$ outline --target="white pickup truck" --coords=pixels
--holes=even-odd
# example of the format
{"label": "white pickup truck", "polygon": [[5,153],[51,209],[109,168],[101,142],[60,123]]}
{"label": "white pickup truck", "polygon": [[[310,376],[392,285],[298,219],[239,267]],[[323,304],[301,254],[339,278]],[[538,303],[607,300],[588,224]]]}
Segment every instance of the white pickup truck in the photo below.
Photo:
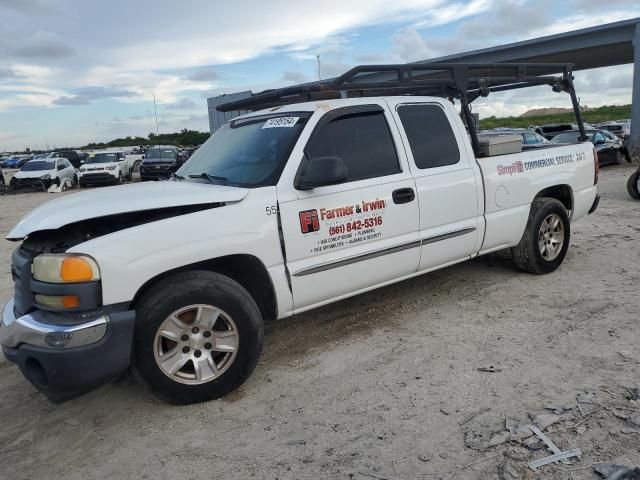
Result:
{"label": "white pickup truck", "polygon": [[16,296],[5,306],[0,331],[0,342],[7,359],[17,363],[28,380],[52,400],[61,400],[96,387],[130,368],[158,397],[173,403],[190,403],[220,397],[240,386],[253,371],[262,351],[264,322],[297,314],[338,300],[498,250],[510,249],[517,268],[536,274],[552,273],[562,263],[570,243],[570,224],[596,209],[597,160],[590,142],[477,159],[461,118],[450,101],[441,97],[388,96],[323,100],[268,108],[233,119],[217,131],[169,181],[119,186],[71,195],[44,204],[23,218],[6,238],[20,242],[11,261]]}

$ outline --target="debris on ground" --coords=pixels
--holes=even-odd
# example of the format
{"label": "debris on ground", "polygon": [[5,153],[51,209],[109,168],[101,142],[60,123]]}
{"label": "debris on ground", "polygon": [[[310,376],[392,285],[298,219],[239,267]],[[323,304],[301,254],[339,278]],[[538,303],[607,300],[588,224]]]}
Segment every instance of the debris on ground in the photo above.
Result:
{"label": "debris on ground", "polygon": [[629,467],[624,465],[612,464],[601,464],[593,467],[595,472],[599,474],[604,480],[640,480],[640,468],[636,467]]}
{"label": "debris on ground", "polygon": [[492,365],[488,365],[490,366],[482,366],[477,368],[478,371],[480,372],[495,373],[500,372],[503,370],[499,368]]}
{"label": "debris on ground", "polygon": [[541,467],[552,463],[556,463],[573,457],[578,457],[582,455],[581,450],[577,448],[565,451],[540,459],[529,462],[528,466],[534,471]]}
{"label": "debris on ground", "polygon": [[[506,458],[497,466],[500,479],[515,479],[524,478],[545,465],[562,463],[570,466],[571,460],[582,456],[582,451],[575,443],[575,439],[587,433],[590,427],[601,428],[605,425],[610,435],[640,435],[640,390],[635,388],[621,387],[625,389],[625,393],[617,393],[620,389],[611,390],[600,386],[601,391],[606,393],[608,397],[594,391],[581,391],[576,394],[575,403],[561,401],[551,402],[542,407],[547,411],[529,413],[526,419],[518,418],[506,418],[502,426],[488,415],[478,418],[482,414],[491,410],[487,408],[479,411],[467,417],[459,424],[463,429],[465,446],[473,450],[482,451],[509,445],[503,452]],[[531,460],[533,452],[547,449],[551,454]],[[606,480],[639,479],[640,477],[612,476]],[[524,454],[519,461],[507,453],[517,451]],[[625,472],[631,472],[635,475],[635,470],[626,467]],[[636,474],[640,476],[640,468]]]}

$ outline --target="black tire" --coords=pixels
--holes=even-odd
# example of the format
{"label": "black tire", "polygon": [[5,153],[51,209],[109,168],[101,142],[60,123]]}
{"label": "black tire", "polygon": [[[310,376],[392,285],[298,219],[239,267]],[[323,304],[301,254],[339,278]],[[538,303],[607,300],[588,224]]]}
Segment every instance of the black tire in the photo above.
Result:
{"label": "black tire", "polygon": [[74,175],[72,182],[72,186],[74,187],[78,185],[78,179],[77,175]]}
{"label": "black tire", "polygon": [[[226,276],[208,271],[190,271],[176,274],[161,280],[144,294],[137,303],[132,369],[135,376],[145,384],[160,399],[173,404],[190,404],[219,398],[234,390],[244,383],[256,366],[262,350],[263,342],[263,321],[256,303],[248,292],[238,283]],[[236,356],[225,372],[204,384],[192,385],[178,382],[164,373],[157,364],[154,354],[154,340],[157,332],[163,321],[173,313],[186,306],[203,304],[215,306],[228,314],[233,320],[237,328],[239,338]]]}
{"label": "black tire", "polygon": [[627,162],[627,158],[625,154],[624,153],[623,149],[619,149],[616,153],[616,163],[619,165],[625,165]]}
{"label": "black tire", "polygon": [[118,173],[118,177],[116,183],[118,185],[119,185],[123,183],[123,177],[121,172]]}
{"label": "black tire", "polygon": [[[526,272],[536,274],[544,274],[552,272],[558,268],[564,259],[570,243],[570,223],[567,211],[561,202],[552,198],[541,197],[535,199],[532,203],[528,221],[525,231],[518,245],[511,249],[513,261],[518,268]],[[555,214],[561,219],[563,230],[563,242],[559,254],[551,260],[545,259],[539,245],[539,233],[543,222],[550,214]]]}
{"label": "black tire", "polygon": [[630,196],[635,199],[640,199],[640,193],[638,190],[638,181],[640,174],[640,169],[633,174],[629,178],[627,184],[627,189]]}

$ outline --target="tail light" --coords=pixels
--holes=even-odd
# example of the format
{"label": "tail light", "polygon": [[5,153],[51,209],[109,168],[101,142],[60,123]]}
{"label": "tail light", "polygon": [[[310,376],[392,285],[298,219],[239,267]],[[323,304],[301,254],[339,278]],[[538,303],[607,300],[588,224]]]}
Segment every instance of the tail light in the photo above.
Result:
{"label": "tail light", "polygon": [[595,186],[598,182],[599,174],[600,167],[599,169],[599,163],[598,154],[595,148],[593,149],[594,163],[594,184]]}

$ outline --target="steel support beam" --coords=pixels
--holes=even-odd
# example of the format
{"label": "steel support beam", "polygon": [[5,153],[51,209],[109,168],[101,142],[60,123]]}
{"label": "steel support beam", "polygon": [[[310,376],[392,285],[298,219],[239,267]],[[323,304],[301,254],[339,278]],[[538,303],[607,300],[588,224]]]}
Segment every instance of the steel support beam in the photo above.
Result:
{"label": "steel support beam", "polygon": [[634,54],[633,93],[632,91],[632,117],[631,130],[629,142],[629,150],[632,156],[640,156],[640,23],[636,24],[635,33],[633,38]]}

